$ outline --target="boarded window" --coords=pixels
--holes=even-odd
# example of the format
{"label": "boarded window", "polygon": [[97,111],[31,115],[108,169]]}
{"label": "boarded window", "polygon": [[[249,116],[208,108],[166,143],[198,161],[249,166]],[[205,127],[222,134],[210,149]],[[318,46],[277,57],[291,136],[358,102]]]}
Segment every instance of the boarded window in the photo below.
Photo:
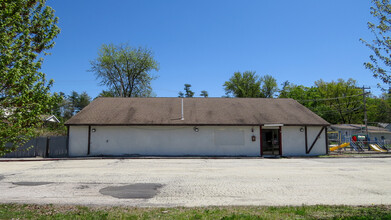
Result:
{"label": "boarded window", "polygon": [[235,129],[216,129],[215,132],[215,145],[244,145],[244,132],[243,130]]}

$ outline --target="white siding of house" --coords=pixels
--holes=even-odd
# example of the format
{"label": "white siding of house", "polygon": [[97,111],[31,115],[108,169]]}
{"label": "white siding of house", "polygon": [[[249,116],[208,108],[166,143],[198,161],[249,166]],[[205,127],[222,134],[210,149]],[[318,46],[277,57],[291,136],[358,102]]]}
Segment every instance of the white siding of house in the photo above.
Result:
{"label": "white siding of house", "polygon": [[[96,132],[91,132],[90,156],[105,155],[136,155],[179,156],[190,155],[199,156],[203,155],[210,156],[260,156],[260,143],[259,126],[196,126],[200,129],[196,133],[193,126],[91,126],[91,130],[95,128]],[[299,130],[305,126],[282,126],[282,156],[305,156],[322,155],[326,154],[325,137],[325,131],[323,131],[320,137],[310,153],[306,155],[305,148],[305,133]],[[69,156],[87,156],[88,144],[88,126],[70,126],[69,141]],[[321,127],[308,126],[308,148],[310,147],[321,128]],[[256,137],[256,141],[250,140],[253,135]]]}
{"label": "white siding of house", "polygon": [[88,126],[70,126],[69,129],[69,156],[85,156],[87,155],[88,147]]}
{"label": "white siding of house", "polygon": [[[189,155],[230,156],[260,156],[259,127],[254,127],[254,132],[251,131],[252,127],[238,127],[234,126],[226,127],[196,126],[200,129],[196,133],[193,126],[103,126],[91,126],[97,130],[91,133],[91,155],[148,155],[171,156]],[[251,140],[252,135],[256,135],[256,142]]]}
{"label": "white siding of house", "polygon": [[[283,126],[282,129],[282,156],[306,156],[322,155],[326,154],[325,130],[323,130],[318,140],[312,149],[310,154],[306,154],[305,145],[305,132],[301,132],[299,128],[304,128],[304,126]],[[308,146],[308,150],[322,127],[318,126],[308,126],[307,128]]]}

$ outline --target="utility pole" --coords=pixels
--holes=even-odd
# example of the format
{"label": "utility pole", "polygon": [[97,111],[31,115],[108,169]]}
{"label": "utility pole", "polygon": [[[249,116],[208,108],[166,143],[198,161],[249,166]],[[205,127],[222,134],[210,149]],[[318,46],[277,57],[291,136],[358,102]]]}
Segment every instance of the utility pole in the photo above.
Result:
{"label": "utility pole", "polygon": [[364,110],[364,117],[365,129],[367,140],[369,136],[368,135],[367,119],[367,115],[366,102],[366,95],[370,93],[368,92],[367,94],[365,91],[366,89],[370,89],[372,88],[368,87],[363,86],[362,88],[363,92],[363,96]]}

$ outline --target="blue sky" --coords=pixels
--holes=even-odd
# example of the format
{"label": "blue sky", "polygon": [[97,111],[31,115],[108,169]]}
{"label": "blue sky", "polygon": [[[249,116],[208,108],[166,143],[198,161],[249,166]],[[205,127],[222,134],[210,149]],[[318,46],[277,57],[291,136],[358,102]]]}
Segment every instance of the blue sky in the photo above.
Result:
{"label": "blue sky", "polygon": [[220,97],[224,95],[223,83],[229,79],[235,71],[255,70],[260,75],[270,74],[276,78],[279,85],[285,81],[310,86],[317,80],[322,79],[327,81],[352,78],[357,79],[358,84],[372,87],[371,91],[377,96],[381,92],[375,87],[379,80],[373,78],[371,73],[363,67],[363,63],[368,60],[370,52],[358,39],[373,39],[367,27],[367,21],[372,19],[369,12],[371,4],[369,0],[237,0],[180,0],[116,0],[110,1],[104,0],[84,1],[68,0],[48,0],[47,4],[55,9],[61,30],[50,56],[46,56],[42,71],[55,81],[52,91],[69,93],[73,90],[80,92],[85,91],[92,97],[96,97],[104,88],[89,70],[91,60],[96,58],[99,47],[103,44],[115,44],[126,43],[136,47],[140,46],[150,48],[154,53],[154,57],[160,64],[160,71],[151,73],[159,77],[152,84],[153,89],[158,97],[176,97],[185,83],[190,83],[197,96],[201,90],[208,90],[210,97]]}

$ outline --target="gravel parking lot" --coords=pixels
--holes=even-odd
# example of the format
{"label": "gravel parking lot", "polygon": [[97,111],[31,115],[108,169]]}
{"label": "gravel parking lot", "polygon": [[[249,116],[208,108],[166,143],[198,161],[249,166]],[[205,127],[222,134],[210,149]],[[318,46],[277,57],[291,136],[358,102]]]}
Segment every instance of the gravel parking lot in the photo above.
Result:
{"label": "gravel parking lot", "polygon": [[17,203],[103,205],[150,206],[178,206],[243,205],[286,205],[341,204],[356,205],[391,204],[391,158],[309,158],[307,159],[102,159],[12,162],[0,162],[0,203]]}

